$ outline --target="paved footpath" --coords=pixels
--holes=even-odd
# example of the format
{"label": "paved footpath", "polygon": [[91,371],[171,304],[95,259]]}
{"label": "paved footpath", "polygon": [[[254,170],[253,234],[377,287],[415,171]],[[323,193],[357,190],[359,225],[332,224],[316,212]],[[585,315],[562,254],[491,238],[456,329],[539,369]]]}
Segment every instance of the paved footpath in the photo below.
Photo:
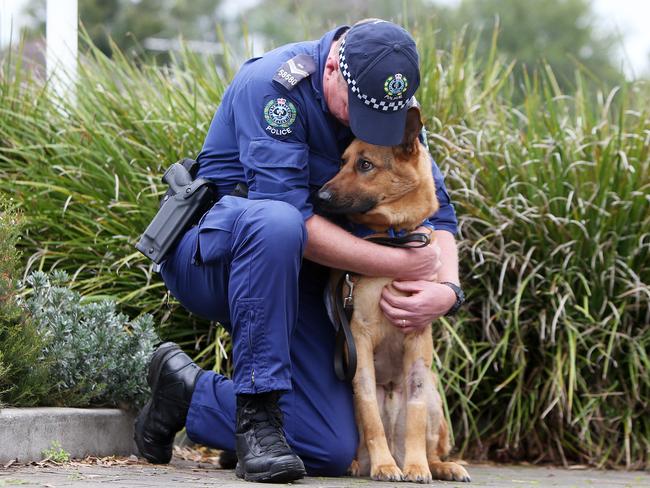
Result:
{"label": "paved footpath", "polygon": [[[350,487],[366,488],[415,487],[413,483],[383,483],[361,478],[332,478],[310,477],[290,485],[256,485],[238,480],[232,470],[225,470],[213,465],[175,459],[170,466],[156,466],[134,461],[96,464],[74,462],[58,466],[52,464],[0,467],[0,487],[33,487],[54,488],[63,487],[150,488],[193,487],[229,487],[250,488],[254,486],[296,486],[331,488]],[[470,465],[467,468],[472,478],[471,484],[434,481],[430,486],[462,488],[511,488],[539,488],[543,487],[578,488],[650,488],[650,472],[600,471],[588,469],[570,469],[524,466],[498,465]]]}

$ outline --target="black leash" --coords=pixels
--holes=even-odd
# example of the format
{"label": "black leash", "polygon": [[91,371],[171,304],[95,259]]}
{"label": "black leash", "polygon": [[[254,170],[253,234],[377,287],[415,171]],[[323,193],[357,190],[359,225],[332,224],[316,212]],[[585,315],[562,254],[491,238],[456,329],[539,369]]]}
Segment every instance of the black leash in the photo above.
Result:
{"label": "black leash", "polygon": [[[333,301],[335,318],[338,322],[338,328],[335,345],[334,364],[335,373],[340,380],[345,381],[351,381],[356,373],[357,363],[357,359],[356,348],[350,325],[350,321],[353,313],[353,295],[354,285],[348,272],[344,272],[338,282],[334,292],[335,296]],[[348,290],[345,298],[343,298],[343,286],[347,284]]]}
{"label": "black leash", "polygon": [[[354,283],[349,272],[344,272],[338,282],[334,292],[334,317],[338,322],[338,328],[335,345],[334,362],[335,373],[341,381],[352,381],[355,375],[357,367],[357,356],[355,343],[350,324],[354,308],[353,297]],[[431,239],[430,234],[420,233],[414,233],[399,237],[370,237],[366,240],[385,246],[405,248],[420,248],[429,244]],[[348,287],[344,298],[344,286]]]}
{"label": "black leash", "polygon": [[398,237],[370,237],[366,239],[371,242],[391,247],[408,248],[419,248],[427,246],[430,242],[430,235],[423,233],[413,233]]}

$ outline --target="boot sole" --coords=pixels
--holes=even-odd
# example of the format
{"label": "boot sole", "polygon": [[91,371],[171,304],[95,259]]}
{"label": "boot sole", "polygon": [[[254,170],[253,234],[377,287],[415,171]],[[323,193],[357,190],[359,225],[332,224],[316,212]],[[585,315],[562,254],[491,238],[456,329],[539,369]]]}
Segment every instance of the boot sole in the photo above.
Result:
{"label": "boot sole", "polygon": [[237,477],[252,482],[284,483],[288,483],[303,478],[306,474],[303,463],[298,459],[297,461],[287,462],[279,464],[275,464],[269,471],[258,473],[246,473],[240,463],[237,464],[235,471]]}

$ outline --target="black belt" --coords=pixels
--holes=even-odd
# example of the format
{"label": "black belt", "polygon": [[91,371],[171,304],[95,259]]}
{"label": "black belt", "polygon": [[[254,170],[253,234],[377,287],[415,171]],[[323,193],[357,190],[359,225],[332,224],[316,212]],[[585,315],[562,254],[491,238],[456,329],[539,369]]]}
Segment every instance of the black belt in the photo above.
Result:
{"label": "black belt", "polygon": [[[354,308],[353,301],[353,284],[350,272],[344,272],[338,282],[334,292],[334,319],[338,321],[338,328],[335,345],[334,362],[335,373],[341,381],[351,381],[355,376],[357,365],[357,359],[356,348],[350,324]],[[413,233],[399,237],[371,237],[366,240],[385,246],[406,248],[410,247],[417,248],[424,247],[430,243],[430,235],[422,233]],[[343,299],[343,292],[344,285],[348,286],[347,296]]]}

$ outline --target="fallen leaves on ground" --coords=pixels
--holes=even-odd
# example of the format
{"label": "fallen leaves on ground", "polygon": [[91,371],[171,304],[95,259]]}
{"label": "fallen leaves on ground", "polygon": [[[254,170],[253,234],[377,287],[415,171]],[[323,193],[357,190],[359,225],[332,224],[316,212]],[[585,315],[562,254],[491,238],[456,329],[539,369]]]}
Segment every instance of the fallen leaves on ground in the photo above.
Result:
{"label": "fallen leaves on ground", "polygon": [[219,458],[220,452],[221,451],[202,446],[196,446],[192,447],[184,446],[182,447],[178,446],[174,446],[174,456],[183,460],[215,465],[219,465]]}
{"label": "fallen leaves on ground", "polygon": [[[148,465],[147,461],[134,455],[126,457],[124,456],[108,456],[104,457],[88,456],[82,459],[73,459],[65,463],[61,463],[54,461],[48,457],[39,461],[35,461],[26,463],[21,463],[17,459],[13,459],[0,466],[0,470],[6,470],[22,466],[33,466],[38,468],[68,466],[72,467],[95,466],[110,467],[115,466],[138,465]],[[203,464],[219,466],[219,456],[221,451],[202,446],[174,446],[174,458],[187,461]]]}
{"label": "fallen leaves on ground", "polygon": [[141,459],[134,455],[128,456],[130,457],[114,456],[101,457],[87,456],[86,458],[73,460],[67,465],[74,466],[94,465],[108,467],[141,464],[147,464],[145,460]]}

